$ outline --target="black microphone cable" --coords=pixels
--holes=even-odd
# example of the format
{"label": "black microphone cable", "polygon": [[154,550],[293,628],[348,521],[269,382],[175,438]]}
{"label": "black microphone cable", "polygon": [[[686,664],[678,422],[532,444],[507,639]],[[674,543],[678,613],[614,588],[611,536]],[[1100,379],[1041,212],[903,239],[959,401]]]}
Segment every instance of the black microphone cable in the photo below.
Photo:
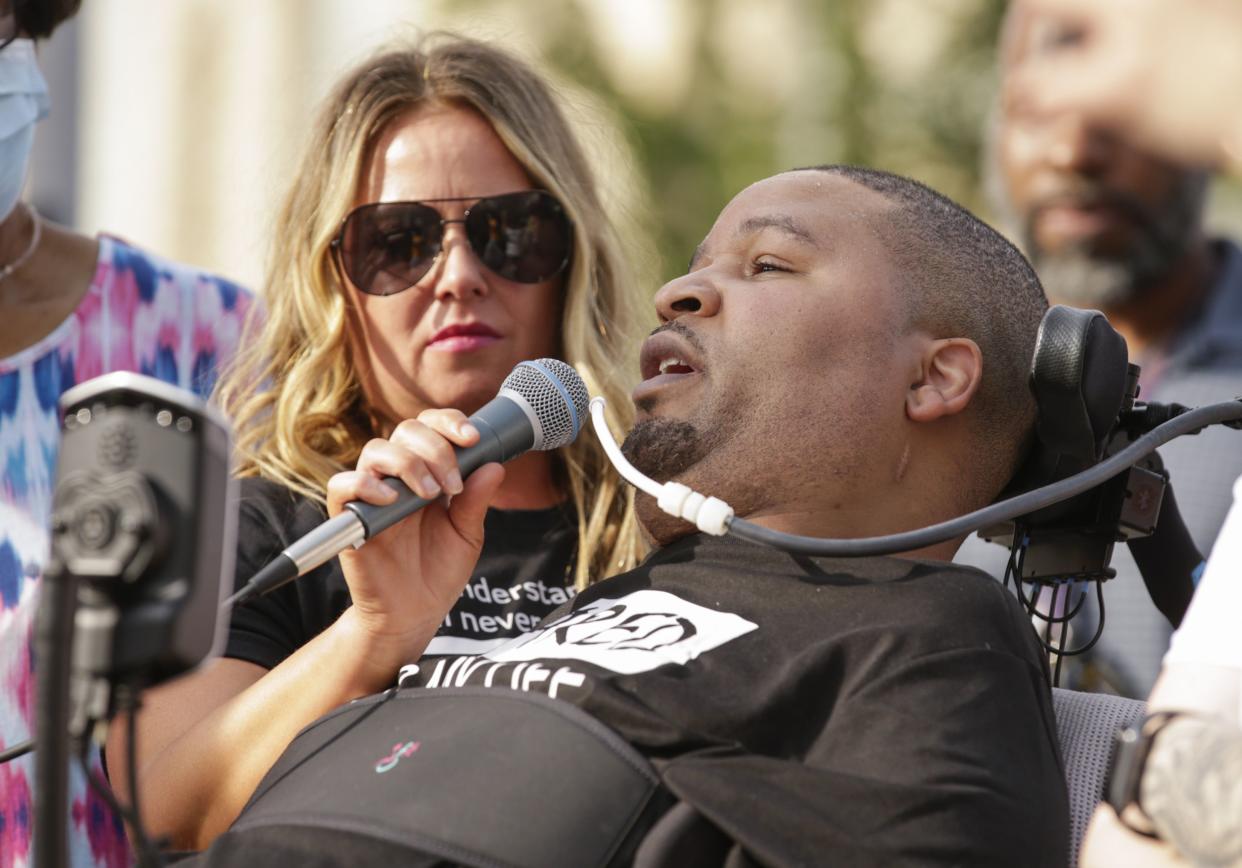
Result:
{"label": "black microphone cable", "polygon": [[624,458],[603,418],[604,398],[594,397],[590,406],[594,428],[611,462],[627,481],[656,498],[663,511],[693,523],[701,530],[718,536],[727,533],[793,554],[852,558],[895,554],[912,551],[966,535],[981,528],[1012,520],[1087,491],[1124,471],[1166,443],[1182,435],[1198,432],[1209,425],[1222,424],[1237,428],[1242,419],[1242,398],[1188,410],[1150,430],[1110,457],[1077,474],[943,522],[907,532],[856,539],[831,539],[789,534],[766,528],[733,515],[732,508],[718,498],[707,497],[675,482],[660,484],[641,473]]}
{"label": "black microphone cable", "polygon": [[3,764],[25,755],[33,751],[35,747],[35,743],[33,739],[30,739],[14,744],[0,752],[0,764]]}

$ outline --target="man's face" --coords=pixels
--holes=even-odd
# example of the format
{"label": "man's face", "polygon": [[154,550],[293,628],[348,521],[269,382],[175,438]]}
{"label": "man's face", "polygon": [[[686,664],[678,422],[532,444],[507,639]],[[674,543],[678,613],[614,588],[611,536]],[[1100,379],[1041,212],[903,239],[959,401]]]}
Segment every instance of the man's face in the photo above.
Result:
{"label": "man's face", "polygon": [[[632,393],[639,418],[624,447],[638,468],[662,481],[672,478],[731,503],[738,514],[755,516],[790,510],[848,507],[882,472],[886,450],[899,440],[913,351],[902,340],[905,318],[895,291],[898,277],[868,218],[892,206],[883,196],[842,177],[818,171],[784,173],[749,187],[730,202],[694,255],[688,274],[665,285],[654,298],[663,325],[644,343],[641,361],[642,381]],[[643,497],[639,515],[656,541],[665,542],[679,532]]]}
{"label": "man's face", "polygon": [[[1140,299],[1149,288],[1165,279],[1198,233],[1207,175],[1148,155],[1118,136],[1089,126],[1079,115],[1032,118],[1006,102],[1002,104],[996,143],[1002,207],[1021,234],[1024,245],[1050,294],[1057,300],[1080,306],[1108,308]],[[1035,52],[1054,50],[1059,38],[1048,23],[1018,11],[1005,52],[1003,74],[1013,70]]]}

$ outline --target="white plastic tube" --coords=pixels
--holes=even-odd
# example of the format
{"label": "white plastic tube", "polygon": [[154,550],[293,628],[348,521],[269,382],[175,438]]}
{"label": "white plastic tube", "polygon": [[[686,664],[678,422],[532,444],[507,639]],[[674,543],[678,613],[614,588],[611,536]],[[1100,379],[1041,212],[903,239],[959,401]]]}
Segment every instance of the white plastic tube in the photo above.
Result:
{"label": "white plastic tube", "polygon": [[728,531],[729,523],[733,516],[733,509],[722,500],[701,494],[680,483],[675,482],[659,483],[638,471],[623,455],[606,423],[605,414],[606,403],[604,398],[597,396],[591,399],[589,407],[595,432],[607,456],[621,476],[632,485],[655,498],[660,508],[668,514],[694,523],[700,531],[721,537]]}
{"label": "white plastic tube", "polygon": [[607,425],[605,416],[606,402],[602,396],[597,396],[590,399],[589,408],[595,432],[607,456],[621,476],[632,485],[644,492],[658,499],[661,493],[661,485],[640,472],[625,458]]}

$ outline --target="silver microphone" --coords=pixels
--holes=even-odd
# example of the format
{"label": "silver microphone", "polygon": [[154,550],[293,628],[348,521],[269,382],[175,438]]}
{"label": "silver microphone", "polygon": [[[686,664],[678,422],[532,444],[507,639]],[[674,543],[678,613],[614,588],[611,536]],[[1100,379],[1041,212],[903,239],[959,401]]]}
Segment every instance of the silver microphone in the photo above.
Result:
{"label": "silver microphone", "polygon": [[[497,396],[468,419],[480,432],[480,441],[472,446],[454,448],[463,479],[483,464],[508,461],[530,450],[552,450],[574,442],[586,418],[589,396],[585,385],[572,366],[553,358],[520,362],[502,384]],[[273,590],[327,562],[349,546],[359,547],[368,539],[431,502],[414,494],[399,478],[388,477],[383,480],[400,494],[394,503],[379,506],[358,501],[347,503],[344,510],[287,547],[226,602],[234,605]]]}

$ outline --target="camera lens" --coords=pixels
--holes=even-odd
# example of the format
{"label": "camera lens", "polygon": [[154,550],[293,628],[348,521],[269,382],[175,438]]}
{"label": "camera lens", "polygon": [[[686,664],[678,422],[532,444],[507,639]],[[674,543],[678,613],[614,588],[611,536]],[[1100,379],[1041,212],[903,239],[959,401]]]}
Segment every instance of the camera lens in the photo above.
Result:
{"label": "camera lens", "polygon": [[83,547],[96,550],[103,549],[111,543],[115,535],[116,521],[115,510],[109,505],[97,502],[86,505],[79,514],[75,529],[77,538]]}

